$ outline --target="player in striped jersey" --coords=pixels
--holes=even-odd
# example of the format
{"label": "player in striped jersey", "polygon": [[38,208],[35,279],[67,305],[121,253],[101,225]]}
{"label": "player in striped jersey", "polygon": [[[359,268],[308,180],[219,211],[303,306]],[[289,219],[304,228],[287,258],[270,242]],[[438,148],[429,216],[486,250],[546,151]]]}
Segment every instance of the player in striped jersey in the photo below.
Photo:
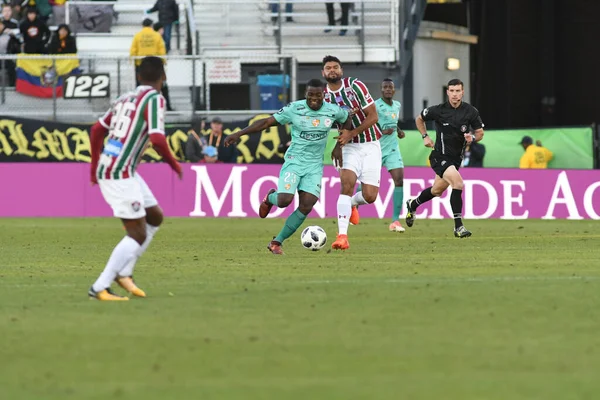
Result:
{"label": "player in striped jersey", "polygon": [[[111,292],[110,287],[114,280],[125,290],[138,297],[146,297],[145,293],[133,282],[133,270],[138,259],[146,250],[163,219],[162,211],[149,188],[136,170],[144,151],[150,142],[154,148],[181,178],[183,170],[171,153],[165,138],[164,123],[165,100],[159,92],[166,78],[163,61],[157,57],[145,57],[140,64],[137,77],[140,83],[136,90],[119,97],[91,129],[91,184],[98,184],[105,200],[113,210],[114,216],[121,219],[127,234],[115,247],[102,273],[89,290],[88,295],[92,298],[105,301],[129,300],[128,297],[119,296]],[[105,145],[102,144],[108,132],[108,139]]]}
{"label": "player in striped jersey", "polygon": [[[327,80],[328,84],[325,90],[325,101],[341,106],[349,110],[352,116],[352,130],[341,130],[334,152],[334,158],[339,160],[340,154],[344,165],[337,165],[340,169],[341,191],[337,204],[338,218],[338,234],[336,239],[332,244],[332,249],[349,249],[349,244],[347,235],[349,223],[358,224],[359,220],[357,206],[374,202],[378,195],[381,170],[381,149],[379,141],[382,133],[378,125],[378,116],[375,104],[365,84],[355,78],[349,77],[344,79],[342,66],[340,61],[337,57],[329,56],[324,57],[322,64],[322,75]],[[357,180],[361,183],[362,190],[353,195]]]}

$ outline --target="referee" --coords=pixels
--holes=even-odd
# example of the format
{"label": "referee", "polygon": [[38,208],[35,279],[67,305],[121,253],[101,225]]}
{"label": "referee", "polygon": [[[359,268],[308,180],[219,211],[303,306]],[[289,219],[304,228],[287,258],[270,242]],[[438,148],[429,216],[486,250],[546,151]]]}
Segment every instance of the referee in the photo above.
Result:
{"label": "referee", "polygon": [[[433,186],[423,190],[416,199],[407,200],[407,205],[406,223],[409,228],[413,225],[417,208],[422,204],[436,197],[441,196],[450,185],[452,189],[450,200],[455,225],[454,232],[455,237],[462,238],[471,236],[471,232],[463,226],[462,217],[463,199],[462,201],[463,179],[458,171],[460,167],[466,145],[482,140],[484,133],[483,129],[484,125],[476,108],[462,101],[464,93],[464,83],[458,79],[453,79],[448,82],[447,91],[448,101],[425,109],[415,119],[417,128],[421,134],[425,147],[434,147],[429,158],[432,169],[436,174]],[[436,139],[435,144],[426,131],[425,121],[435,121]],[[471,135],[471,129],[475,132]]]}

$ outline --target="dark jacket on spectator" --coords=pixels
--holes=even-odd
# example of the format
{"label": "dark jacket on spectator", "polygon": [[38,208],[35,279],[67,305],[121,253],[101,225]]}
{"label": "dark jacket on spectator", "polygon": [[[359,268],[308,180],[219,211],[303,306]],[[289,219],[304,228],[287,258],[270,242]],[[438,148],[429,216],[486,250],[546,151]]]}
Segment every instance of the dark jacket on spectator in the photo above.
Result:
{"label": "dark jacket on spectator", "polygon": [[43,54],[46,49],[46,44],[50,35],[50,32],[46,24],[38,17],[32,23],[26,18],[20,23],[20,29],[24,42],[24,53],[35,54]]}
{"label": "dark jacket on spectator", "polygon": [[[20,43],[17,38],[13,35],[8,33],[8,31],[6,27],[0,29],[0,54],[16,54],[20,52]],[[14,62],[12,61],[4,61],[7,62]]]}
{"label": "dark jacket on spectator", "polygon": [[[53,35],[48,45],[48,54],[68,54],[77,53],[76,40],[72,35],[69,26],[65,24],[61,24]],[[61,28],[67,29],[68,33],[66,37],[62,41],[59,37],[59,32]]]}
{"label": "dark jacket on spectator", "polygon": [[188,134],[188,138],[185,145],[185,155],[186,159],[192,162],[198,162],[203,160],[204,156],[202,152],[203,150],[203,144],[200,142],[202,141],[194,131],[190,131]]}
{"label": "dark jacket on spectator", "polygon": [[176,0],[157,0],[155,4],[148,12],[150,13],[158,11],[158,18],[160,23],[167,24],[171,24],[174,22],[179,20],[179,8],[177,4]]}

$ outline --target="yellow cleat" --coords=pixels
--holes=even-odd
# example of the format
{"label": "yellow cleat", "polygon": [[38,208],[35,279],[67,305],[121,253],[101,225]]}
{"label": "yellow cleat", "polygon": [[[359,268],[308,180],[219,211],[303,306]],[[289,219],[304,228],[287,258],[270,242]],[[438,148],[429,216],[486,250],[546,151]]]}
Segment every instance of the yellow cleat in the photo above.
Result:
{"label": "yellow cleat", "polygon": [[99,292],[95,292],[91,287],[88,293],[90,299],[95,299],[101,301],[128,301],[129,299],[128,297],[120,296],[113,293],[110,289],[106,289]]}
{"label": "yellow cleat", "polygon": [[146,295],[144,291],[138,287],[137,286],[133,280],[132,277],[117,277],[115,280],[123,289],[137,297],[146,297]]}

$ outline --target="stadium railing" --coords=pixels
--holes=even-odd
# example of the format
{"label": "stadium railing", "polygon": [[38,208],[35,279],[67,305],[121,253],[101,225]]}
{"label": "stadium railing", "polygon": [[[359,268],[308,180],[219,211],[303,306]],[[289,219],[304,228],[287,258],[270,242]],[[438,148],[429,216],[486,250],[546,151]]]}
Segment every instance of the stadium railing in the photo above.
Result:
{"label": "stadium railing", "polygon": [[[74,122],[87,122],[93,120],[106,111],[112,99],[125,92],[135,88],[134,63],[135,58],[124,56],[94,55],[20,55],[0,55],[0,114]],[[170,92],[171,101],[177,111],[167,112],[167,120],[171,122],[189,121],[195,115],[206,115],[211,114],[210,85],[220,83],[227,83],[241,78],[241,62],[239,57],[183,56],[166,56],[167,81]],[[275,55],[280,65],[286,66],[281,72],[289,77],[289,100],[297,100],[297,61],[294,56],[287,54]],[[257,53],[243,57],[244,64],[267,64],[272,62],[273,55],[265,56]],[[9,86],[5,67],[8,60],[14,62],[18,71],[16,86]],[[71,69],[77,65],[78,69],[63,76],[57,75],[65,70],[64,62],[78,60],[76,65],[69,64]],[[99,88],[88,78],[95,79],[97,75],[107,76],[102,82],[108,82],[105,88]],[[218,113],[240,116],[252,114],[245,110],[231,110]],[[83,77],[80,83],[77,79],[66,79],[70,76]],[[197,110],[197,104],[204,104],[203,110]],[[264,110],[264,112],[274,112],[277,110]],[[67,93],[67,99],[62,93]]]}

